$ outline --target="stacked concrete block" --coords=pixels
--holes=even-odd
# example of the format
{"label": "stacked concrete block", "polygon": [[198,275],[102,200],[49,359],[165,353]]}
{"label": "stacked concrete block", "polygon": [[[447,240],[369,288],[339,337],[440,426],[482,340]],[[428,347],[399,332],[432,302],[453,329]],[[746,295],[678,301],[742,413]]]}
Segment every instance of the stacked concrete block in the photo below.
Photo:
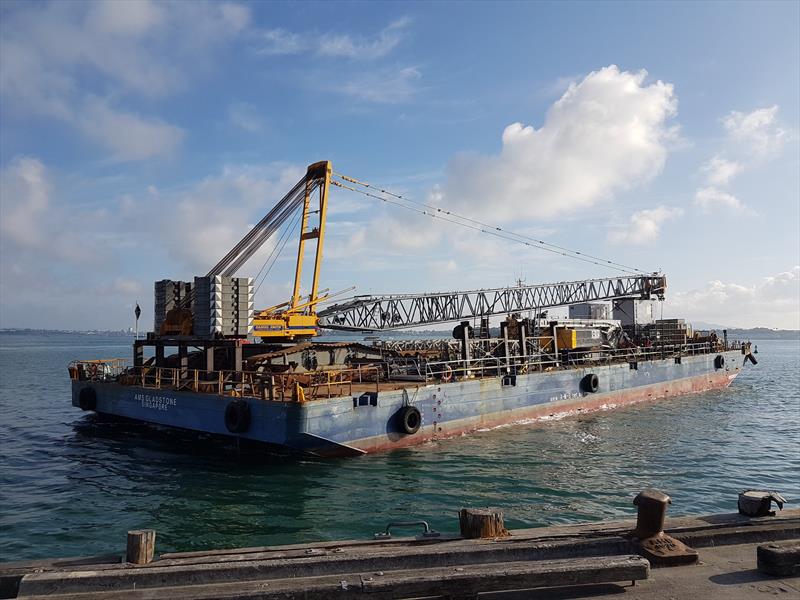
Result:
{"label": "stacked concrete block", "polygon": [[692,329],[685,323],[684,319],[664,319],[662,320],[656,320],[652,328],[655,339],[666,345],[681,345],[686,343]]}
{"label": "stacked concrete block", "polygon": [[156,281],[154,287],[154,331],[158,333],[169,311],[178,306],[187,298],[191,295],[192,289],[192,282],[177,281],[165,279],[166,280]]}
{"label": "stacked concrete block", "polygon": [[218,335],[240,337],[247,336],[252,330],[253,311],[254,307],[252,279],[220,276],[196,277],[194,285],[194,335]]}

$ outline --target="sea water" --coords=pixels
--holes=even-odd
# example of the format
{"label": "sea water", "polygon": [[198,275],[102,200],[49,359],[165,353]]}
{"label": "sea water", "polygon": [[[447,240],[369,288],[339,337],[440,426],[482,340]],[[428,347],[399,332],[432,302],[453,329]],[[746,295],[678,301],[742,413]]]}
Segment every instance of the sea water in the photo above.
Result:
{"label": "sea water", "polygon": [[568,417],[499,428],[401,450],[343,459],[316,459],[263,451],[240,452],[236,444],[197,434],[108,419],[72,407],[67,365],[71,359],[130,357],[130,338],[81,335],[0,334],[0,560],[83,555],[122,551],[128,529],[156,528],[158,552],[372,537],[392,520],[425,519],[438,531],[456,532],[459,507],[498,507],[505,512],[507,527],[516,528],[634,516],[633,496],[644,487],[656,487],[673,497],[669,515],[735,512],[738,492],[748,487],[780,491],[794,509],[800,506],[800,340],[758,340],[758,366],[747,365],[730,388]]}

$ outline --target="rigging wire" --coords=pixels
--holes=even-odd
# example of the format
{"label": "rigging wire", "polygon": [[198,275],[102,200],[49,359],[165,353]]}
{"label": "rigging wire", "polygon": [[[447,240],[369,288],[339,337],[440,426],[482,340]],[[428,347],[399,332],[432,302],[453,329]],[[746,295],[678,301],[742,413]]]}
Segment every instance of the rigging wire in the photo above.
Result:
{"label": "rigging wire", "polygon": [[[302,211],[297,210],[291,223],[286,227],[256,276],[254,279],[257,283],[253,296],[257,293],[268,275],[276,263],[277,259],[280,255],[289,239],[289,233],[293,230],[302,214]],[[269,266],[262,276],[261,274],[269,262]],[[260,281],[257,280],[261,277]]]}
{"label": "rigging wire", "polygon": [[[469,227],[473,229],[477,229],[485,233],[493,233],[491,230],[505,234],[504,239],[521,242],[529,246],[551,251],[558,250],[557,254],[581,260],[592,259],[590,262],[624,271],[635,273],[647,273],[646,271],[579,251],[572,250],[568,248],[485,223],[478,220],[463,216],[448,210],[422,202],[411,199],[371,184],[334,172],[334,175],[348,182],[374,190],[406,202],[418,205],[472,224],[477,227]],[[447,221],[467,227],[462,223],[440,217]],[[356,192],[363,193],[363,191],[341,186]],[[524,240],[535,241],[536,245],[525,242]],[[430,216],[435,216],[423,211],[417,211]],[[378,196],[371,196],[378,199],[388,201]],[[395,203],[399,206],[412,209],[403,205]]]}
{"label": "rigging wire", "polygon": [[448,218],[439,214],[415,208],[401,203],[363,190],[357,189],[337,181],[331,180],[332,185],[345,189],[427,216],[464,227],[481,233],[485,233],[499,238],[523,244],[529,247],[536,248],[558,255],[571,258],[599,266],[608,267],[625,272],[645,272],[629,267],[621,267],[603,259],[593,260],[586,255],[575,256],[567,251],[558,250],[551,248],[544,242],[540,245],[528,242],[518,237],[512,237],[504,230],[497,231],[484,228],[492,226],[477,226]]}

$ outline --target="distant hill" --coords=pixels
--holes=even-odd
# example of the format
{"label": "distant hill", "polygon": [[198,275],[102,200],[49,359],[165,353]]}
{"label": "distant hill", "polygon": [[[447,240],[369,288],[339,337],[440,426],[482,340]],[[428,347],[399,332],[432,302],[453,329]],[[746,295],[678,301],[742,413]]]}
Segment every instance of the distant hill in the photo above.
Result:
{"label": "distant hill", "polygon": [[757,327],[759,328],[741,329],[731,328],[727,329],[729,337],[740,339],[796,339],[800,340],[800,330],[786,330]]}

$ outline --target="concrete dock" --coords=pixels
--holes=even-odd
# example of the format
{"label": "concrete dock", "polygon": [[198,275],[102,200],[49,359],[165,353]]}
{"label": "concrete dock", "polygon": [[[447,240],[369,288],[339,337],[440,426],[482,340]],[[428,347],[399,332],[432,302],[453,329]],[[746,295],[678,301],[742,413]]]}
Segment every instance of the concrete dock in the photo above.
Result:
{"label": "concrete dock", "polygon": [[0,597],[59,600],[120,599],[158,600],[205,599],[329,599],[394,599],[428,597],[465,598],[583,598],[615,595],[642,599],[800,597],[800,570],[783,576],[768,575],[757,568],[757,546],[767,544],[796,557],[800,547],[800,510],[785,510],[774,516],[751,518],[733,514],[667,519],[665,532],[698,552],[700,561],[689,566],[655,567],[639,554],[629,534],[637,524],[632,520],[515,530],[506,536],[487,539],[466,539],[458,535],[447,535],[340,541],[322,543],[161,554],[146,564],[125,563],[125,555],[0,564]]}

